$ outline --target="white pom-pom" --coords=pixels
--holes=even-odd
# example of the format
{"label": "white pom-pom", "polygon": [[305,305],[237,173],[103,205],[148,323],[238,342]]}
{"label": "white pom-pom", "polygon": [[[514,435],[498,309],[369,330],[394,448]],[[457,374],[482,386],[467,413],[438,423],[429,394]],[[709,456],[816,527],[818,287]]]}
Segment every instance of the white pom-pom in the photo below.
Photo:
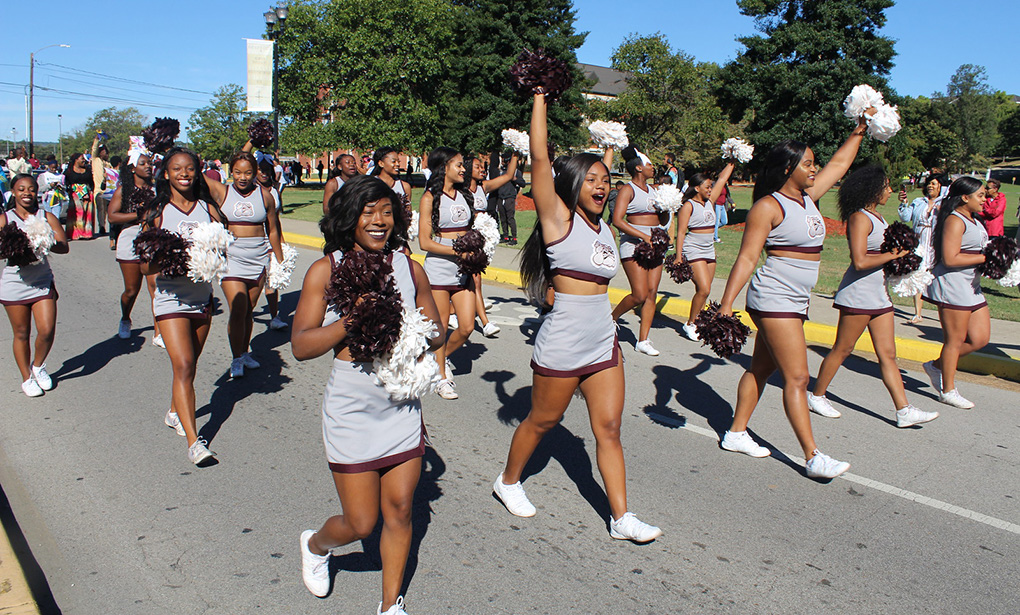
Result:
{"label": "white pom-pom", "polygon": [[407,236],[410,241],[416,240],[418,236],[419,226],[419,214],[417,210],[413,211],[412,210],[411,221],[407,231]]}
{"label": "white pom-pom", "polygon": [[856,120],[865,115],[866,111],[873,107],[877,108],[881,105],[885,104],[882,94],[867,84],[861,84],[854,87],[851,92],[844,101],[845,117]]}
{"label": "white pom-pom", "polygon": [[507,147],[519,153],[524,157],[530,156],[530,139],[528,133],[519,131],[514,129],[504,129],[502,133],[503,144]]}
{"label": "white pom-pom", "polygon": [[676,213],[680,208],[682,204],[682,192],[675,186],[671,184],[664,184],[655,189],[654,194],[650,196],[650,202],[657,211],[662,212],[669,212]]}
{"label": "white pom-pom", "polygon": [[218,283],[227,272],[226,250],[235,239],[221,223],[215,222],[208,223],[200,223],[192,229],[189,239],[188,256],[188,275],[194,282],[213,282]]}
{"label": "white pom-pom", "polygon": [[722,158],[727,159],[732,159],[743,164],[749,162],[753,158],[754,146],[744,141],[743,139],[734,137],[726,140],[721,146]]}
{"label": "white pom-pom", "polygon": [[298,250],[286,243],[282,244],[283,262],[278,262],[275,257],[275,254],[271,254],[271,260],[267,282],[267,287],[273,290],[281,290],[290,286],[292,274],[296,267],[298,255]]}
{"label": "white pom-pom", "polygon": [[491,216],[486,213],[480,213],[475,216],[473,228],[481,233],[485,240],[483,249],[490,262],[500,238],[498,224]]}
{"label": "white pom-pom", "polygon": [[403,401],[422,397],[434,391],[440,382],[439,367],[434,354],[426,351],[430,340],[439,335],[436,325],[422,313],[421,308],[411,309],[405,306],[403,310],[400,335],[390,353],[373,361],[373,369],[377,379],[394,401]]}
{"label": "white pom-pom", "polygon": [[625,124],[618,122],[610,122],[598,120],[591,123],[588,127],[592,141],[599,147],[621,149],[628,147],[629,141]]}
{"label": "white pom-pom", "polygon": [[867,117],[868,127],[868,134],[880,142],[886,142],[901,130],[900,117],[896,106],[882,104],[876,107],[876,114]]}
{"label": "white pom-pom", "polygon": [[887,278],[891,292],[901,297],[913,297],[920,293],[924,292],[935,278],[929,270],[922,268],[902,276],[894,276]]}
{"label": "white pom-pom", "polygon": [[41,260],[48,255],[55,242],[54,232],[48,222],[40,217],[34,216],[30,216],[25,223],[24,230],[28,237],[34,253],[37,258]]}
{"label": "white pom-pom", "polygon": [[1020,258],[1016,258],[1013,262],[1004,276],[995,282],[1004,287],[1015,287],[1020,285]]}

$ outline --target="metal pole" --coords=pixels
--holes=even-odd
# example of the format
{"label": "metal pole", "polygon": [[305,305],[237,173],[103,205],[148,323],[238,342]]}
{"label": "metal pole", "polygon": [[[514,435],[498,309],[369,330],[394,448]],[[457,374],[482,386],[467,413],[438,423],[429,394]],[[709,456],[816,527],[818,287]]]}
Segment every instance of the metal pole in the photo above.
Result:
{"label": "metal pole", "polygon": [[34,157],[34,52],[30,54],[30,73],[29,96],[29,156]]}
{"label": "metal pole", "polygon": [[63,162],[62,145],[62,114],[58,114],[58,127],[59,133],[58,140],[59,158],[59,162],[62,166]]}
{"label": "metal pole", "polygon": [[274,34],[273,39],[274,44],[273,51],[273,75],[272,79],[273,85],[273,116],[274,138],[274,157],[280,148],[279,143],[279,131],[278,120],[279,116],[278,109],[278,79],[277,75],[278,71],[278,43],[275,39],[277,38]]}

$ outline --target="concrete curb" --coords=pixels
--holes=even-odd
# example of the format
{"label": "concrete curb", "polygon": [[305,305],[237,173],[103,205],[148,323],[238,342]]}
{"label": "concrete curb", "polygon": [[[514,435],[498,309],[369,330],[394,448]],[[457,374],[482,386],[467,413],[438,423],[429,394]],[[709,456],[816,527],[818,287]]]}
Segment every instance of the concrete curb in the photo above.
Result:
{"label": "concrete curb", "polygon": [[[961,359],[960,369],[971,373],[992,375],[1020,383],[1020,359],[1008,356],[1000,356],[977,352]],[[937,343],[897,337],[896,342],[897,357],[921,363],[938,358],[942,345]],[[807,321],[804,328],[807,341],[832,347],[836,336],[836,327]],[[663,297],[659,300],[657,311],[662,314],[685,319],[690,311],[690,302],[684,299]],[[520,287],[521,283],[518,271],[489,267],[483,275],[484,279]],[[286,236],[287,242],[321,250],[325,242],[321,238],[287,232]],[[869,332],[865,331],[855,346],[856,350],[875,353]],[[628,293],[624,290],[610,287],[608,292],[611,302],[616,304]],[[746,313],[740,312],[740,318],[754,330],[754,326]],[[416,254],[412,257],[421,262],[424,256]]]}
{"label": "concrete curb", "polygon": [[0,531],[0,615],[37,615],[41,612],[33,597],[23,570],[5,531]]}

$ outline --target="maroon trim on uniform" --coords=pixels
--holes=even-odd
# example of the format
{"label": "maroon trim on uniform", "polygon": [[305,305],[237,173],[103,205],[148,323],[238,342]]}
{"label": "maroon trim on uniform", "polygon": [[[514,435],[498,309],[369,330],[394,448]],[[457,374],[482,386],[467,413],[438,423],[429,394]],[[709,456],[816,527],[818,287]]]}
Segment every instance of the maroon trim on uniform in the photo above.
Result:
{"label": "maroon trim on uniform", "polygon": [[199,200],[195,200],[194,204],[190,210],[186,211],[183,210],[174,203],[172,201],[168,202],[168,205],[171,205],[181,213],[189,217],[195,210],[198,206]]}
{"label": "maroon trim on uniform", "polygon": [[407,261],[407,265],[409,273],[411,279],[415,290],[416,296],[418,292],[418,283],[414,271],[411,258],[408,254],[403,254]]}
{"label": "maroon trim on uniform", "polygon": [[697,258],[692,260],[688,260],[688,263],[692,264],[697,262],[716,263],[716,259],[712,258]]}
{"label": "maroon trim on uniform", "polygon": [[412,449],[367,462],[348,464],[344,464],[333,462],[328,463],[330,470],[337,473],[352,474],[382,469],[392,467],[418,457],[424,456],[425,450],[425,432],[423,427],[419,445]]}
{"label": "maroon trim on uniform", "polygon": [[550,275],[562,275],[566,277],[586,281],[595,282],[601,284],[607,284],[610,282],[610,278],[605,277],[583,272],[560,268],[550,270]]}
{"label": "maroon trim on uniform", "polygon": [[868,255],[878,255],[883,253],[879,250],[867,250],[866,253]]}
{"label": "maroon trim on uniform", "polygon": [[621,263],[630,261],[634,260],[634,257],[632,256],[630,257],[621,257],[620,260]]}
{"label": "maroon trim on uniform", "polygon": [[19,305],[31,305],[37,302],[49,299],[58,300],[60,295],[56,292],[55,283],[51,282],[49,291],[44,295],[42,295],[28,299],[13,301],[0,300],[0,305],[8,306]]}
{"label": "maroon trim on uniform", "polygon": [[775,245],[773,244],[764,246],[766,251],[773,250],[780,250],[798,253],[813,254],[820,254],[823,250],[823,246],[797,246]]}
{"label": "maroon trim on uniform", "polygon": [[805,313],[763,311],[750,308],[745,308],[745,311],[750,315],[762,318],[795,318],[807,321],[809,316]]}
{"label": "maroon trim on uniform", "polygon": [[702,231],[713,230],[716,228],[713,224],[708,226],[688,227],[688,231]]}
{"label": "maroon trim on uniform", "polygon": [[440,227],[439,229],[440,233],[447,232],[462,232],[470,230],[471,226],[463,226],[459,227]]}
{"label": "maroon trim on uniform", "polygon": [[540,366],[533,359],[531,362],[531,367],[535,373],[543,376],[564,378],[573,377],[578,377],[594,373],[617,366],[620,361],[620,349],[618,341],[618,337],[614,336],[613,345],[613,353],[611,358],[605,361],[572,370],[557,370]]}
{"label": "maroon trim on uniform", "polygon": [[834,302],[833,306],[838,309],[842,313],[852,315],[862,315],[877,316],[895,311],[893,306],[876,309],[867,309],[844,306]]}
{"label": "maroon trim on uniform", "polygon": [[937,301],[923,295],[922,298],[926,301],[940,308],[963,311],[968,311],[973,312],[987,306],[987,301],[983,301],[979,304],[971,306],[961,306]]}
{"label": "maroon trim on uniform", "polygon": [[141,264],[141,261],[138,259],[118,259],[120,258],[114,260],[119,263],[134,264]]}
{"label": "maroon trim on uniform", "polygon": [[158,321],[181,318],[200,320],[211,320],[212,316],[212,308],[213,296],[211,293],[208,302],[201,312],[179,312],[155,316],[154,320]]}
{"label": "maroon trim on uniform", "polygon": [[586,217],[582,214],[575,212],[575,215],[579,216],[588,228],[599,235],[602,227],[602,219],[599,217],[597,226],[592,226]]}
{"label": "maroon trim on uniform", "polygon": [[439,290],[454,293],[466,290],[470,290],[467,286],[459,285],[431,285],[431,290]]}
{"label": "maroon trim on uniform", "polygon": [[[560,243],[566,239],[571,233],[573,228],[574,220],[574,215],[569,222],[567,231],[561,238],[554,241],[545,243],[545,248],[549,248],[554,246]],[[575,212],[575,216],[577,215]]]}
{"label": "maroon trim on uniform", "polygon": [[983,254],[983,250],[968,250],[962,249],[958,252],[961,254],[974,255]]}
{"label": "maroon trim on uniform", "polygon": [[265,266],[259,276],[254,280],[237,276],[223,277],[220,282],[231,281],[236,281],[243,282],[247,287],[251,288],[259,285],[265,280],[267,273]]}
{"label": "maroon trim on uniform", "polygon": [[265,221],[261,222],[237,221],[232,221],[228,220],[228,226],[248,226],[259,227],[265,225]]}

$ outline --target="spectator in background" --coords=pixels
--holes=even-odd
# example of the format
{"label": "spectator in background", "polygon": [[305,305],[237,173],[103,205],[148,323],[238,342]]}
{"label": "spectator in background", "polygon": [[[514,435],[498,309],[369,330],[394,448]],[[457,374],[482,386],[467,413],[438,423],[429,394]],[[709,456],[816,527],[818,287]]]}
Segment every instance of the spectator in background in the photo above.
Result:
{"label": "spectator in background", "polygon": [[[517,195],[520,189],[527,185],[520,167],[518,167],[513,179],[496,190],[498,220],[501,226],[501,242],[513,246],[517,245],[517,228],[515,218]],[[500,168],[501,174],[505,173],[511,156],[505,156],[501,158]]]}
{"label": "spectator in background", "polygon": [[68,240],[89,239],[93,237],[94,212],[93,195],[93,175],[90,170],[84,154],[76,153],[71,156],[70,161],[64,175],[64,183],[67,188],[71,203],[66,219],[66,233]]}
{"label": "spectator in background", "polygon": [[31,174],[32,167],[26,159],[25,149],[22,146],[15,149],[13,158],[8,158],[8,162],[7,166],[9,171],[8,176],[10,179],[19,174]]}
{"label": "spectator in background", "polygon": [[[325,166],[321,158],[318,162],[316,167],[318,172],[318,179],[321,184],[323,180],[323,173]],[[310,175],[310,170],[309,173]]]}
{"label": "spectator in background", "polygon": [[672,185],[680,187],[683,180],[683,173],[675,165],[675,155],[672,153],[667,153],[664,158],[665,165],[664,174],[669,176],[672,180]]}
{"label": "spectator in background", "polygon": [[63,208],[67,201],[63,188],[64,176],[60,173],[58,161],[54,158],[47,160],[45,169],[37,178],[38,193],[41,197],[41,207],[59,219],[63,218]]}
{"label": "spectator in background", "polygon": [[205,169],[202,174],[210,181],[218,183],[223,183],[223,175],[219,168],[219,165],[214,161],[208,161],[205,165]]}
{"label": "spectator in background", "polygon": [[[121,156],[111,156],[105,168],[105,187],[102,196],[104,202],[107,208],[112,199],[113,194],[120,183],[120,174]],[[111,222],[109,231],[110,249],[115,251],[117,240],[121,227]],[[103,215],[106,216],[105,210]]]}
{"label": "spectator in background", "polygon": [[606,209],[608,213],[608,219],[611,220],[613,211],[619,191],[626,183],[618,180],[615,184],[614,187],[607,196],[607,205]]}
{"label": "spectator in background", "polygon": [[714,242],[721,243],[719,235],[719,228],[728,224],[728,212],[732,211],[734,206],[734,202],[731,197],[728,182],[722,192],[715,202],[715,209],[716,217],[714,235]]}
{"label": "spectator in background", "polygon": [[988,233],[989,237],[999,237],[1004,235],[1004,216],[1007,204],[1005,195],[999,191],[1001,184],[998,180],[990,179],[986,184],[986,197],[980,217],[983,221]]}
{"label": "spectator in background", "polygon": [[[109,200],[106,196],[107,169],[110,168],[108,147],[100,142],[100,138],[98,134],[93,141],[91,152],[91,168],[93,184],[94,211],[93,230],[97,235],[106,234],[106,217]],[[117,186],[111,186],[110,194]]]}

